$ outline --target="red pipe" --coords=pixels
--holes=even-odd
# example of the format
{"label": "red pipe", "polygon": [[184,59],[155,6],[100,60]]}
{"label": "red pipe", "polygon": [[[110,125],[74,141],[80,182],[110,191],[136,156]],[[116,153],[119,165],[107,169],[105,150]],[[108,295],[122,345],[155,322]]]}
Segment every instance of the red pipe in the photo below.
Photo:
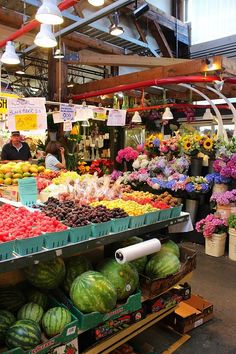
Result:
{"label": "red pipe", "polygon": [[220,78],[216,76],[212,77],[208,76],[178,76],[176,77],[171,77],[160,79],[154,79],[135,83],[124,85],[120,85],[115,87],[103,89],[101,90],[84,93],[71,96],[75,100],[80,100],[92,97],[108,94],[117,92],[130,90],[140,88],[151,86],[158,86],[170,84],[187,83],[207,82],[211,82],[217,80],[221,79]]}
{"label": "red pipe", "polygon": [[[40,25],[40,23],[35,19],[34,19],[24,26],[10,35],[5,39],[1,41],[0,42],[0,48],[1,48],[6,45],[6,44],[8,41],[12,41],[26,33],[29,32]],[[78,0],[63,0],[58,6],[58,8],[62,11],[78,3]]]}
{"label": "red pipe", "polygon": [[[160,109],[164,108],[169,107],[173,109],[191,108],[196,109],[201,109],[212,108],[212,106],[208,105],[201,105],[187,104],[189,103],[184,104],[180,103],[181,104],[166,104],[151,106],[142,106],[138,107],[130,108],[127,109],[127,112],[130,113],[137,111],[146,111],[156,109]],[[228,105],[217,105],[217,108],[220,109],[230,109]]]}

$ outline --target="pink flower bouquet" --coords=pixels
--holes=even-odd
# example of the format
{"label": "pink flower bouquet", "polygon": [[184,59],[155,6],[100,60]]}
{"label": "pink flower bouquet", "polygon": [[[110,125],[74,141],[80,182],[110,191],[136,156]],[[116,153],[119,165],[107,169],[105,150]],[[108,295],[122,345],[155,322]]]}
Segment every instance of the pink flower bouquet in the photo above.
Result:
{"label": "pink flower bouquet", "polygon": [[210,214],[205,218],[196,223],[196,228],[197,232],[202,232],[204,237],[208,238],[213,236],[211,235],[215,233],[220,234],[225,233],[227,230],[227,224],[226,219],[222,219],[222,217],[219,217],[213,214]]}

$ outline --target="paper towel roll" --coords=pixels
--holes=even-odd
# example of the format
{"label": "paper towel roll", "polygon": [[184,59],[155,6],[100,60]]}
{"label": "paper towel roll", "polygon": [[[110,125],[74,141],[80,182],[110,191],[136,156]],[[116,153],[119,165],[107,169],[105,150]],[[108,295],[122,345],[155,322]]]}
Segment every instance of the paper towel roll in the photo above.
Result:
{"label": "paper towel roll", "polygon": [[145,256],[149,255],[156,252],[160,251],[161,247],[161,242],[157,239],[155,238],[150,240],[138,243],[139,244],[132,245],[124,248],[118,249],[115,253],[115,257],[117,262],[122,264],[136,259]]}

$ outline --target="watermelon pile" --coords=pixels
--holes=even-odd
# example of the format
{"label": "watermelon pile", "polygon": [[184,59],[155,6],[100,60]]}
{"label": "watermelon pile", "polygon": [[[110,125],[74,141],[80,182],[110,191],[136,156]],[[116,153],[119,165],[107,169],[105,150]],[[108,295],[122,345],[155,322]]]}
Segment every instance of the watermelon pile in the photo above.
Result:
{"label": "watermelon pile", "polygon": [[164,278],[168,276],[176,273],[180,270],[181,264],[179,259],[180,255],[180,253],[178,245],[174,243],[174,242],[170,240],[162,245],[161,250],[152,256],[146,265],[145,270],[146,275],[152,279],[157,279]]}

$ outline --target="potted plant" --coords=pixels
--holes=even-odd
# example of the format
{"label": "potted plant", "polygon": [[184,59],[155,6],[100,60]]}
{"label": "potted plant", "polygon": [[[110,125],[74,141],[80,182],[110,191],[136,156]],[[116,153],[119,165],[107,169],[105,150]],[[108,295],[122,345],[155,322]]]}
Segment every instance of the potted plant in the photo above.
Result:
{"label": "potted plant", "polygon": [[205,218],[196,223],[196,229],[198,232],[202,232],[204,237],[205,237],[205,253],[212,256],[217,257],[223,256],[224,255],[225,247],[225,243],[227,235],[226,233],[228,229],[227,221],[220,216],[214,215],[215,214],[210,214]]}
{"label": "potted plant", "polygon": [[236,212],[236,189],[232,189],[234,190],[223,192],[225,193],[213,193],[210,199],[210,201],[215,203],[216,209],[219,214],[224,218],[228,218],[231,214]]}
{"label": "potted plant", "polygon": [[234,214],[232,214],[227,220],[229,228],[229,258],[232,260],[236,261],[236,215]]}

